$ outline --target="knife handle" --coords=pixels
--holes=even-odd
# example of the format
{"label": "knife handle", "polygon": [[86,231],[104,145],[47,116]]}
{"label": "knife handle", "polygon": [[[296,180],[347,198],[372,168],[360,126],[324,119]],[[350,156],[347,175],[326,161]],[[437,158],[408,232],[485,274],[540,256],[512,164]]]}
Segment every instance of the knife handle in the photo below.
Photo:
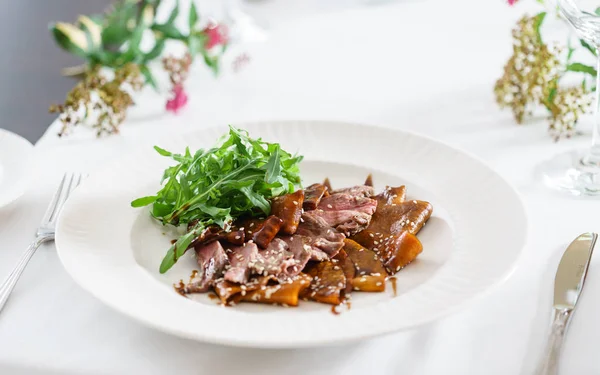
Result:
{"label": "knife handle", "polygon": [[567,328],[568,323],[572,313],[573,309],[564,309],[562,310],[555,310],[554,317],[547,343],[544,353],[540,360],[535,372],[536,375],[554,375],[558,374],[558,366],[559,358],[564,336]]}

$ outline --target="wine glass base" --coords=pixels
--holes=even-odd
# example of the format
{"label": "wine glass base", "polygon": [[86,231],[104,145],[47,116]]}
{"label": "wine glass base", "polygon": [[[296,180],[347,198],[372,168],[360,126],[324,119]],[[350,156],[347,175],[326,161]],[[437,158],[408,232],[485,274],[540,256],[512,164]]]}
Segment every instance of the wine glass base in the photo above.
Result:
{"label": "wine glass base", "polygon": [[588,154],[589,150],[575,150],[569,152],[561,153],[537,166],[537,173],[541,176],[543,181],[547,186],[557,190],[570,193],[577,196],[600,196],[600,164],[589,161]]}

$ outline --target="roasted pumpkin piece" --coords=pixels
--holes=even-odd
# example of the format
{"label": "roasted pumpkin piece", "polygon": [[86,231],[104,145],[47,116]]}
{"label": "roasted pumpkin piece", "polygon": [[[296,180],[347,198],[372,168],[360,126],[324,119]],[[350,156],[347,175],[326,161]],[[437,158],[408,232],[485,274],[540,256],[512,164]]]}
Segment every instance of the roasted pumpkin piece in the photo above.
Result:
{"label": "roasted pumpkin piece", "polygon": [[215,292],[223,304],[228,305],[233,305],[242,301],[262,303],[283,304],[291,306],[297,306],[300,293],[304,290],[309,287],[312,278],[306,274],[301,273],[293,278],[289,279],[284,282],[279,282],[274,276],[263,276],[255,278],[245,284],[240,284],[223,281],[217,283],[214,287]]}
{"label": "roasted pumpkin piece", "polygon": [[354,290],[373,292],[381,292],[385,290],[385,280],[387,273],[384,266],[376,253],[362,246],[358,243],[350,239],[345,239],[344,250],[348,258],[352,263],[355,269],[355,276],[350,280]]}
{"label": "roasted pumpkin piece", "polygon": [[274,198],[271,205],[271,215],[274,215],[278,217],[282,220],[281,231],[286,234],[294,234],[296,231],[299,224],[303,208],[304,194],[303,190],[295,191],[297,192]]}
{"label": "roasted pumpkin piece", "polygon": [[272,215],[265,219],[257,229],[252,232],[252,240],[260,247],[264,249],[268,247],[270,243],[275,237],[279,231],[283,222],[280,218],[274,215]]}
{"label": "roasted pumpkin piece", "polygon": [[[224,230],[216,225],[211,225],[206,228],[198,237],[194,239],[190,245],[190,247],[194,247],[198,245],[208,244],[209,243],[218,240],[223,240],[235,245],[240,245],[244,244],[245,240],[245,236],[244,232],[234,228],[229,232]],[[188,225],[188,229],[192,228],[196,223]]]}
{"label": "roasted pumpkin piece", "polygon": [[326,186],[322,184],[314,184],[309,186],[305,189],[305,193],[303,205],[304,210],[308,211],[311,210],[315,210],[320,202],[324,195],[328,190]]}
{"label": "roasted pumpkin piece", "polygon": [[356,274],[355,266],[349,258],[346,252],[342,248],[336,255],[331,262],[337,263],[342,269],[346,278],[346,287],[344,291],[346,295],[352,291],[353,287],[351,282],[354,278]]}
{"label": "roasted pumpkin piece", "polygon": [[409,200],[398,204],[396,203],[382,205],[378,199],[378,207],[375,213],[372,217],[368,229],[371,233],[390,234],[400,233],[402,231],[407,231],[413,234],[417,234],[426,222],[431,216],[433,210],[431,204],[425,201]]}
{"label": "roasted pumpkin piece", "polygon": [[257,289],[249,291],[242,297],[242,301],[261,303],[265,303],[278,304],[290,306],[298,306],[299,296],[310,285],[312,278],[306,274],[302,273],[297,276],[285,282],[274,284],[269,284],[262,286]]}
{"label": "roasted pumpkin piece", "polygon": [[374,248],[374,250],[382,260],[386,269],[391,276],[414,260],[423,250],[423,246],[417,237],[414,234],[404,231],[399,233],[385,237],[381,243]]}
{"label": "roasted pumpkin piece", "polygon": [[403,185],[398,187],[392,187],[388,186],[379,194],[374,197],[378,203],[378,210],[383,207],[387,205],[400,204],[404,202],[406,198],[406,187]]}
{"label": "roasted pumpkin piece", "polygon": [[336,305],[340,304],[345,300],[346,279],[344,272],[337,262],[329,261],[310,264],[305,268],[305,272],[312,277],[312,281],[309,287],[303,292],[302,297],[319,302]]}
{"label": "roasted pumpkin piece", "polygon": [[[227,281],[219,281],[214,286],[214,290],[223,305],[230,305],[238,303],[241,299],[242,285],[234,283]],[[244,286],[244,289],[247,289],[247,286]]]}

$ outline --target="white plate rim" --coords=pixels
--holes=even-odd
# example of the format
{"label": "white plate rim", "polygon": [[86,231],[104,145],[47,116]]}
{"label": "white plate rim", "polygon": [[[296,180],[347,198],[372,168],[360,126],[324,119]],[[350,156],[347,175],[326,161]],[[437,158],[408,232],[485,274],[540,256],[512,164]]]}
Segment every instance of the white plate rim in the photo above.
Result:
{"label": "white plate rim", "polygon": [[[478,156],[430,136],[413,131],[369,124],[340,121],[318,120],[305,120],[299,121],[278,120],[274,121],[259,121],[235,124],[242,127],[247,127],[267,125],[288,126],[292,124],[315,124],[337,126],[351,126],[376,131],[391,132],[398,136],[407,135],[425,140],[446,148],[476,162],[481,167],[500,180],[510,192],[520,208],[520,220],[522,220],[522,231],[519,235],[520,241],[514,258],[503,274],[490,283],[486,284],[484,288],[463,301],[445,309],[432,313],[420,320],[415,320],[408,326],[395,327],[391,329],[382,329],[348,337],[335,337],[330,339],[317,341],[309,340],[295,342],[286,340],[265,342],[229,337],[225,338],[201,334],[187,330],[175,329],[146,317],[133,315],[126,308],[107,300],[95,290],[88,287],[87,283],[80,275],[71,268],[65,252],[61,249],[63,213],[59,219],[56,238],[58,254],[67,271],[79,285],[107,305],[125,315],[153,328],[187,338],[211,343],[247,347],[282,348],[311,347],[353,341],[413,328],[435,321],[464,308],[476,300],[488,294],[508,279],[516,268],[528,240],[529,226],[527,211],[521,195],[515,187]],[[177,136],[177,138],[196,133],[204,132],[211,129],[225,129],[222,125],[208,128],[196,129]],[[135,150],[128,153],[134,154]]]}

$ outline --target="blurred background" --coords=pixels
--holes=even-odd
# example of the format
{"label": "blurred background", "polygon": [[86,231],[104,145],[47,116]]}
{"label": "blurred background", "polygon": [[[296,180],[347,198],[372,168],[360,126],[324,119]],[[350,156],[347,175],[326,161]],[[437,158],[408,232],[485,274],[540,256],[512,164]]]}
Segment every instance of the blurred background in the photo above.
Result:
{"label": "blurred background", "polygon": [[[110,5],[110,0],[18,0],[2,2],[3,10],[0,14],[0,29],[4,37],[0,39],[0,112],[2,116],[2,126],[34,142],[38,140],[56,116],[47,112],[49,105],[63,101],[65,94],[74,86],[75,78],[61,76],[61,69],[78,65],[81,61],[57,47],[48,30],[48,23],[57,21],[74,22],[79,15],[86,14],[100,13]],[[363,6],[376,6],[394,0],[196,0],[199,10],[205,14],[210,11],[217,18],[221,17],[224,8],[230,10],[230,14],[236,16],[249,16],[257,25],[268,33],[268,29],[293,18],[300,18],[316,14]],[[416,0],[395,0],[406,2]]]}

